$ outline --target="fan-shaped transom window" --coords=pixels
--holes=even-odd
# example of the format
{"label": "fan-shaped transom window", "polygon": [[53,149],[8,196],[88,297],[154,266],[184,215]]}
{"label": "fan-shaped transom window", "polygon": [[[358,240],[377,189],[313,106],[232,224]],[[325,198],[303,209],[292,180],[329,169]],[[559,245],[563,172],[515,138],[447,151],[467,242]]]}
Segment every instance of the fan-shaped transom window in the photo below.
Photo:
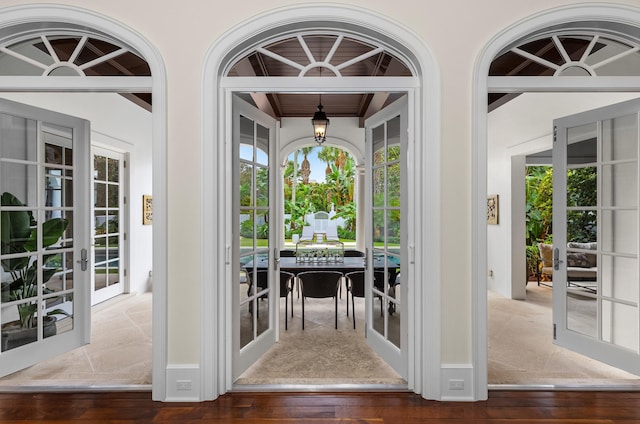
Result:
{"label": "fan-shaped transom window", "polygon": [[584,32],[566,31],[525,40],[502,54],[496,57],[491,65],[489,75],[494,76],[640,76],[640,46],[637,42],[591,32]]}
{"label": "fan-shaped transom window", "polygon": [[39,36],[1,42],[0,47],[0,75],[5,76],[151,76],[150,69],[146,61],[126,48],[118,46],[108,41],[87,35],[77,34],[43,33]]}
{"label": "fan-shaped transom window", "polygon": [[230,69],[227,76],[295,77],[313,77],[324,76],[347,77],[379,77],[383,76],[404,77],[412,77],[412,72],[406,64],[383,47],[370,42],[339,33],[323,33],[311,32],[268,41],[237,61]]}

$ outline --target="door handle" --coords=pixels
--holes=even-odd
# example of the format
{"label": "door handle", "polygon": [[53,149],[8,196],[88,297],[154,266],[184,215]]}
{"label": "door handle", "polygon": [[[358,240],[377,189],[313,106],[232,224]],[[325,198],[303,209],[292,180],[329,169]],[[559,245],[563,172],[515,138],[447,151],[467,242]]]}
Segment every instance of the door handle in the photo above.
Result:
{"label": "door handle", "polygon": [[82,250],[81,248],[81,258],[76,262],[80,264],[82,272],[87,270],[88,257],[87,254],[87,249],[83,248]]}
{"label": "door handle", "polygon": [[559,270],[560,263],[564,262],[560,260],[559,257],[559,249],[557,248],[554,249],[553,258],[553,264],[554,270]]}

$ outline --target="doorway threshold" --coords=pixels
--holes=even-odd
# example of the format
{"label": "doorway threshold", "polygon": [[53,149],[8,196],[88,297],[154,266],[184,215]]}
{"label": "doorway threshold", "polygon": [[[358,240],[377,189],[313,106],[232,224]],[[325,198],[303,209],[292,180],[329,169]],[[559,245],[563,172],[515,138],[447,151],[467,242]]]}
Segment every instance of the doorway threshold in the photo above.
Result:
{"label": "doorway threshold", "polygon": [[542,384],[538,385],[516,384],[488,384],[488,391],[627,391],[640,391],[640,384],[631,383],[631,384],[556,384]]}
{"label": "doorway threshold", "polygon": [[231,391],[234,392],[380,392],[384,391],[401,392],[410,392],[406,384],[234,384]]}

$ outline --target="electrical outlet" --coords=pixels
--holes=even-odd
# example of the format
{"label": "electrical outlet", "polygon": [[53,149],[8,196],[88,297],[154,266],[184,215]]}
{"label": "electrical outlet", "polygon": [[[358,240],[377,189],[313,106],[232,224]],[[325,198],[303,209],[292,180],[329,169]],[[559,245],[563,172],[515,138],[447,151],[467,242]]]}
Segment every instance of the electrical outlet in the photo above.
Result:
{"label": "electrical outlet", "polygon": [[458,379],[450,379],[449,382],[449,389],[452,390],[464,390],[464,380]]}
{"label": "electrical outlet", "polygon": [[179,391],[191,391],[192,389],[192,381],[190,380],[177,380],[176,383],[176,389]]}

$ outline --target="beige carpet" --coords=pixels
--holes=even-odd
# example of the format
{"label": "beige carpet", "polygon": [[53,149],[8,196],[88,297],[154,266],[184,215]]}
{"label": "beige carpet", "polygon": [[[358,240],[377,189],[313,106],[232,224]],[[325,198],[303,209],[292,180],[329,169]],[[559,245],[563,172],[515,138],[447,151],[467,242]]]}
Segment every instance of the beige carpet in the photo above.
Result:
{"label": "beige carpet", "polygon": [[141,385],[151,385],[151,358],[152,354],[151,343],[151,292],[139,295],[122,295],[93,307],[92,312],[92,335],[90,344],[38,364],[0,379],[0,387],[15,386],[40,386],[75,387]]}
{"label": "beige carpet", "polygon": [[552,342],[552,289],[547,287],[538,287],[535,282],[529,282],[526,301],[508,299],[490,291],[488,295],[489,315],[488,327],[489,337],[489,372],[488,378],[489,384],[537,385],[616,385],[640,387],[640,377],[628,373],[555,345]]}
{"label": "beige carpet", "polygon": [[[406,385],[406,381],[398,374],[369,347],[364,336],[364,299],[355,298],[356,316],[356,330],[353,329],[352,312],[346,317],[346,301],[343,290],[343,298],[339,299],[338,330],[335,329],[334,299],[306,299],[305,304],[305,329],[302,331],[301,308],[300,299],[294,297],[294,318],[289,317],[289,329],[284,331],[284,316],[280,320],[281,330],[279,342],[237,379],[236,384],[284,384],[288,385],[355,384],[365,384]],[[379,302],[375,302],[374,315],[380,317]],[[400,312],[391,316],[390,321],[399,322]],[[284,298],[280,309],[284,311]]]}

